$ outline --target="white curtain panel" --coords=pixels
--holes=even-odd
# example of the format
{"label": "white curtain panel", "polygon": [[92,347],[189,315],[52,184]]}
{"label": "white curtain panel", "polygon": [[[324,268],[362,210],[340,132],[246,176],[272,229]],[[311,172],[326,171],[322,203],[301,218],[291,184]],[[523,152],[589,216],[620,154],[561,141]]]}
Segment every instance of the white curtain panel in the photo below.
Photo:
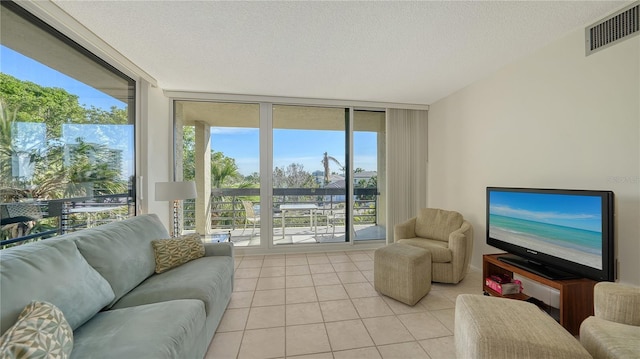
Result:
{"label": "white curtain panel", "polygon": [[427,167],[428,163],[427,144],[427,110],[386,109],[387,155],[387,185],[386,192],[388,196],[387,224],[387,243],[393,243],[393,229],[395,225],[403,222],[417,214],[419,209],[427,206]]}

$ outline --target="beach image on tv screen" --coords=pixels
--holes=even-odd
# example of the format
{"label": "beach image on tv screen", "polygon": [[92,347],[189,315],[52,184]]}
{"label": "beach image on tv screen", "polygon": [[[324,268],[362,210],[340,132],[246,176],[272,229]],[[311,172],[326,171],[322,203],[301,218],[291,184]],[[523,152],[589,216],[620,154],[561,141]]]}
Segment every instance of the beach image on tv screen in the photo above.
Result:
{"label": "beach image on tv screen", "polygon": [[508,192],[490,191],[489,226],[489,233],[491,237],[529,249],[579,263],[593,268],[602,269],[602,228],[601,198],[596,196]]}

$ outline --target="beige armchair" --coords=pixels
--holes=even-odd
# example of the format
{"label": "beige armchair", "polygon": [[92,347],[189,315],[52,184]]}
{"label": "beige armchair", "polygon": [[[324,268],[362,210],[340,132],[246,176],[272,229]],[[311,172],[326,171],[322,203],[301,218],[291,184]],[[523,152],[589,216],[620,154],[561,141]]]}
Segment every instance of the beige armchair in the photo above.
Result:
{"label": "beige armchair", "polygon": [[594,288],[594,308],[595,316],[590,316],[582,322],[580,329],[580,342],[595,359],[606,358],[640,358],[640,287],[608,282],[598,282]]}
{"label": "beige armchair", "polygon": [[394,227],[394,242],[407,244],[429,250],[432,258],[432,281],[446,283],[457,283],[466,276],[473,247],[473,230],[471,224],[463,218],[459,212],[428,208],[423,208],[418,215]]}

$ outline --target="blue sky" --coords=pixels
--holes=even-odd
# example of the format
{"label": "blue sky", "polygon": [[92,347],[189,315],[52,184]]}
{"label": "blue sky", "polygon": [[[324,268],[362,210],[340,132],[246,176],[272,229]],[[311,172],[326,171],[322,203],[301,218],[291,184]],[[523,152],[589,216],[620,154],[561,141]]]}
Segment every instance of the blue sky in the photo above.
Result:
{"label": "blue sky", "polygon": [[490,213],[505,216],[527,220],[595,231],[601,231],[601,198],[597,196],[522,193],[516,192],[503,192],[495,191],[490,193]]}
{"label": "blue sky", "polygon": [[[306,172],[323,171],[322,160],[325,152],[338,160],[341,164],[345,165],[344,132],[339,131],[303,130],[288,130],[278,129],[274,131],[273,142],[274,167],[284,168],[293,163],[302,164]],[[247,175],[259,171],[259,134],[257,129],[237,128],[212,128],[211,147],[215,150],[223,153],[227,156],[235,159],[241,173]],[[377,167],[376,146],[377,141],[376,134],[371,132],[355,132],[354,137],[354,165],[369,171],[375,171]],[[337,164],[330,162],[331,171],[340,172]]]}
{"label": "blue sky", "polygon": [[[322,162],[324,151],[345,165],[345,143],[344,132],[339,131],[279,130],[274,131],[273,143],[274,167],[286,167],[293,163],[301,164],[308,173],[323,169]],[[33,82],[42,86],[63,88],[67,91],[78,96],[80,104],[86,107],[94,106],[106,110],[112,107],[125,108],[126,104],[102,92],[3,46],[0,46],[0,70],[19,79]],[[214,150],[222,152],[227,156],[235,159],[241,173],[247,175],[259,171],[259,135],[257,129],[235,128],[212,128],[211,143]],[[374,132],[355,132],[354,137],[354,168],[362,168],[368,171],[375,171],[377,167],[377,138]],[[87,134],[85,141],[105,143],[103,136]],[[107,141],[108,145],[113,148],[124,148],[113,141]],[[331,171],[339,172],[339,167],[334,163],[330,163]]]}

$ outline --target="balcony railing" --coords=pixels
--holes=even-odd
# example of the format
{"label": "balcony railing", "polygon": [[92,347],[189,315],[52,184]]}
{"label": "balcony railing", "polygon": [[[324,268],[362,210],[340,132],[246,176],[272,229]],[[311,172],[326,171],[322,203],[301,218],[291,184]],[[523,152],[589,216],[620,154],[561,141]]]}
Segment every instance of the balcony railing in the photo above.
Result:
{"label": "balcony railing", "polygon": [[48,238],[131,216],[134,212],[134,207],[128,194],[119,194],[101,195],[89,197],[80,197],[59,199],[43,201],[0,203],[0,227],[2,235],[0,239],[0,249],[10,246]]}
{"label": "balcony railing", "polygon": [[[273,198],[273,228],[282,226],[281,206],[287,204],[313,204],[317,207],[316,218],[318,226],[327,226],[328,215],[337,210],[346,210],[346,196],[344,188],[277,188],[272,190]],[[246,217],[242,201],[247,200],[251,201],[264,216],[264,210],[259,208],[260,189],[254,188],[224,188],[212,190],[211,199],[212,206],[211,213],[211,228],[215,230],[233,230],[244,227]],[[354,209],[351,214],[354,224],[361,224],[376,225],[378,213],[378,193],[377,188],[354,188]],[[183,213],[185,230],[195,229],[195,200],[185,200]],[[291,213],[286,216],[285,228],[309,226],[309,215],[302,213]]]}

